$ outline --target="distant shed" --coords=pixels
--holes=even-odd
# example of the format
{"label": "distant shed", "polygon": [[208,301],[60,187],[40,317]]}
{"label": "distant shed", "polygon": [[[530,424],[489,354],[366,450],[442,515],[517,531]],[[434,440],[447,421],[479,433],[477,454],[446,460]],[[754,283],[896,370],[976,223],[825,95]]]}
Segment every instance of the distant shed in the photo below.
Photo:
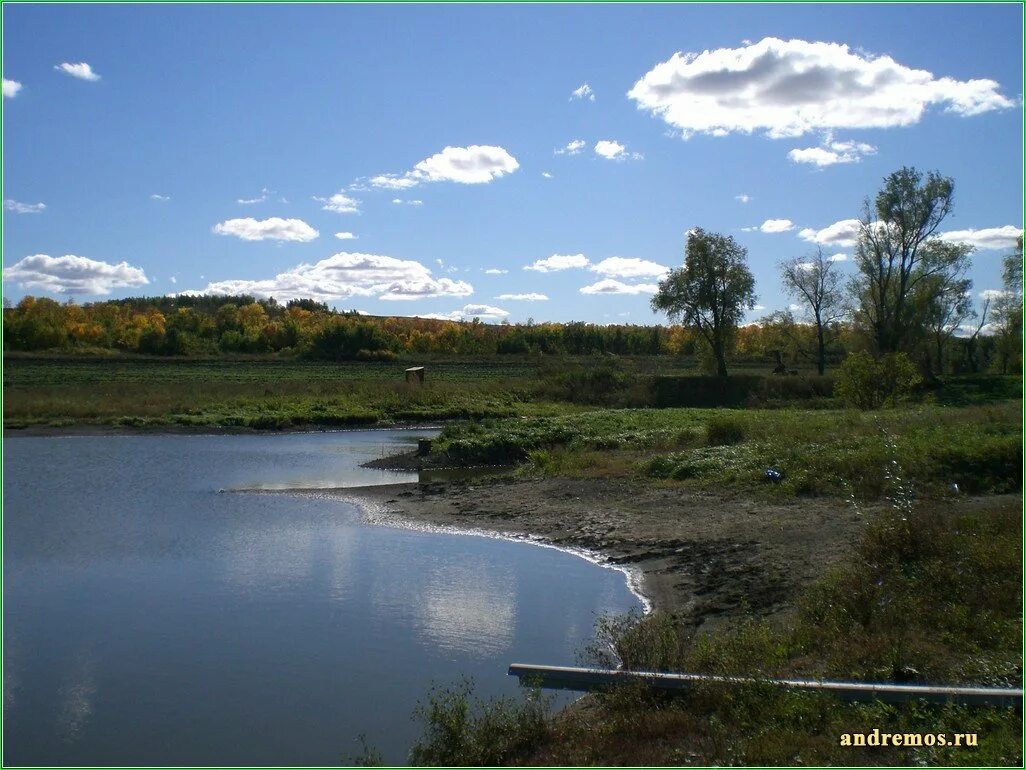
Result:
{"label": "distant shed", "polygon": [[405,378],[407,383],[414,382],[423,385],[425,380],[425,367],[421,366],[416,367],[410,367],[405,370]]}

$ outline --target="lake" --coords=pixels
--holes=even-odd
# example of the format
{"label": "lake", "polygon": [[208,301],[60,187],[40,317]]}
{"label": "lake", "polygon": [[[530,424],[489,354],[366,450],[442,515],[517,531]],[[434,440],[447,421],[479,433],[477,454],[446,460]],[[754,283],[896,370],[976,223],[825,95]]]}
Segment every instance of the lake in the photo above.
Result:
{"label": "lake", "polygon": [[403,763],[419,728],[410,713],[432,684],[472,676],[481,695],[517,692],[505,669],[514,661],[573,665],[599,614],[639,607],[622,574],[557,550],[501,539],[370,525],[352,503],[309,495],[246,493],[239,489],[323,488],[414,480],[413,475],[360,468],[362,462],[402,450],[426,432],[389,430],[267,435],[192,435],[13,437],[4,439],[4,765],[332,765],[358,753],[360,733],[392,763]]}

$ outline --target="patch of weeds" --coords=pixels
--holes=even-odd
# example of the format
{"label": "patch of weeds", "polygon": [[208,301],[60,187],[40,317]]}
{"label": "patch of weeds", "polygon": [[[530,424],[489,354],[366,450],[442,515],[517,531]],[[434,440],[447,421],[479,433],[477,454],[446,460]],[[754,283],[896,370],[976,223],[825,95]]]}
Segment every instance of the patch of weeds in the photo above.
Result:
{"label": "patch of weeds", "polygon": [[713,446],[732,445],[741,443],[745,438],[745,430],[741,422],[728,416],[715,416],[706,425],[706,440],[708,445]]}
{"label": "patch of weeds", "polygon": [[436,687],[416,709],[415,717],[423,723],[423,733],[410,751],[410,763],[415,766],[492,766],[513,764],[522,759],[538,746],[547,733],[547,716],[550,700],[535,690],[526,690],[522,701],[506,697],[484,700],[474,697],[472,680],[466,679],[453,687]]}

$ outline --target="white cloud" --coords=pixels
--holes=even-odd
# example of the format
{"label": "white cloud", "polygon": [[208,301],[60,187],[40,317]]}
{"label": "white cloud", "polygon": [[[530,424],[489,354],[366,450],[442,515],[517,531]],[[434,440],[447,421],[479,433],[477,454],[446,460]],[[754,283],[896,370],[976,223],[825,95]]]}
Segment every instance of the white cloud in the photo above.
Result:
{"label": "white cloud", "polygon": [[391,202],[397,205],[403,205],[418,206],[423,205],[423,201],[418,199],[408,199],[406,200],[398,198],[394,198]]}
{"label": "white cloud", "polygon": [[20,82],[3,78],[2,81],[2,96],[5,98],[14,98],[17,94],[23,87]]}
{"label": "white cloud", "polygon": [[969,244],[980,250],[989,250],[1010,249],[1015,247],[1017,238],[1023,234],[1023,229],[1010,225],[999,227],[950,231],[940,234],[940,239],[947,242],[959,242]]}
{"label": "white cloud", "polygon": [[757,311],[762,311],[766,309],[765,306],[756,304],[752,307],[752,311],[759,312]]}
{"label": "white cloud", "polygon": [[411,177],[392,174],[383,174],[371,178],[370,182],[372,186],[386,189],[406,189],[418,185],[418,180]]}
{"label": "white cloud", "polygon": [[595,101],[595,95],[593,90],[589,84],[585,83],[572,91],[571,100],[578,100],[587,99],[591,101]]}
{"label": "white cloud", "polygon": [[533,263],[524,267],[525,270],[531,270],[541,272],[551,272],[560,271],[572,268],[582,268],[587,267],[590,263],[587,257],[583,254],[565,255],[555,254],[547,258],[537,260]]}
{"label": "white cloud", "polygon": [[46,205],[42,202],[31,204],[19,202],[12,199],[5,199],[3,202],[4,209],[19,214],[34,214],[41,213],[46,209]]}
{"label": "white cloud", "polygon": [[503,294],[496,296],[496,299],[502,300],[525,301],[546,301],[550,299],[547,295],[539,293],[514,293],[510,294]]}
{"label": "white cloud", "polygon": [[756,43],[695,53],[677,53],[645,74],[627,94],[642,109],[649,111],[680,131],[684,139],[698,132],[716,135],[762,131],[772,137],[797,136],[813,130],[876,128],[918,124],[927,108],[934,105],[959,115],[967,116],[1014,106],[1016,102],[999,94],[999,83],[985,79],[961,81],[904,66],[888,56],[873,56],[842,44],[766,38]]}
{"label": "white cloud", "polygon": [[578,139],[573,139],[568,144],[561,148],[554,150],[554,154],[560,155],[564,154],[571,155],[575,155],[580,154],[586,145],[585,141]]}
{"label": "white cloud", "polygon": [[390,189],[409,189],[423,182],[454,182],[464,184],[485,184],[519,169],[519,162],[502,147],[486,145],[472,145],[467,147],[446,146],[442,151],[417,163],[413,169],[403,174],[383,174],[370,178],[372,186]]}
{"label": "white cloud", "polygon": [[628,158],[635,160],[641,160],[645,157],[640,153],[634,152],[628,153],[625,146],[616,140],[599,140],[594,147],[594,152],[599,156],[609,160],[624,160]]}
{"label": "white cloud", "polygon": [[786,232],[794,229],[795,225],[790,219],[767,219],[761,225],[752,227],[742,228],[742,230],[747,232],[758,231],[765,233],[772,234]]}
{"label": "white cloud", "polygon": [[184,292],[188,294],[250,294],[262,298],[274,297],[278,299],[311,298],[321,301],[344,299],[356,296],[377,297],[382,300],[414,300],[423,298],[447,296],[468,296],[473,293],[473,287],[466,282],[434,277],[430,269],[417,261],[372,254],[340,252],[312,265],[303,263],[270,279],[260,280],[227,280],[211,283],[204,289]]}
{"label": "white cloud", "polygon": [[662,277],[669,271],[667,267],[651,261],[635,258],[611,257],[590,266],[591,270],[605,276],[627,278],[652,277]]}
{"label": "white cloud", "polygon": [[218,234],[235,236],[243,240],[250,241],[271,240],[305,242],[318,238],[319,232],[302,220],[272,217],[264,220],[257,220],[253,218],[242,218],[230,219],[218,224],[213,227],[213,232]]}
{"label": "white cloud", "polygon": [[828,257],[828,261],[833,262],[843,262],[849,259],[848,255],[844,253],[836,253]]}
{"label": "white cloud", "polygon": [[55,66],[54,69],[76,78],[89,81],[99,81],[100,75],[93,71],[92,66],[85,62],[73,63],[65,62]]}
{"label": "white cloud", "polygon": [[484,274],[495,275],[500,275],[507,274],[508,270],[504,269],[494,268],[484,269]]}
{"label": "white cloud", "polygon": [[554,177],[553,176],[550,172],[544,171],[541,172],[542,177],[547,179],[551,179]]}
{"label": "white cloud", "polygon": [[626,150],[625,146],[614,140],[599,140],[594,147],[595,153],[607,159],[616,159],[622,156]]}
{"label": "white cloud", "polygon": [[482,145],[473,145],[468,147],[446,147],[440,152],[418,163],[414,170],[418,177],[430,181],[448,181],[466,184],[476,184],[487,183],[506,174],[514,172],[519,166],[518,161],[502,147]]}
{"label": "white cloud", "polygon": [[[252,205],[261,203],[267,200],[267,195],[262,195],[256,198],[242,199],[244,198],[237,199],[237,203],[241,205]],[[315,199],[318,200],[324,200],[322,199]]]}
{"label": "white cloud", "polygon": [[110,293],[114,288],[135,287],[150,283],[144,271],[125,262],[114,264],[73,255],[54,257],[42,254],[25,257],[3,271],[3,280],[17,283],[23,288],[65,294],[101,295]]}
{"label": "white cloud", "polygon": [[859,163],[865,155],[875,154],[877,150],[874,146],[864,143],[851,141],[845,142],[828,141],[824,146],[791,150],[788,154],[788,158],[795,163],[810,164],[820,167],[838,164]]}
{"label": "white cloud", "polygon": [[430,318],[440,320],[467,321],[477,318],[483,320],[497,320],[507,317],[510,313],[500,308],[482,304],[468,304],[461,309],[445,314],[434,313],[417,316],[424,318]]}
{"label": "white cloud", "polygon": [[850,247],[855,245],[861,226],[860,219],[846,219],[834,223],[820,230],[805,228],[799,232],[799,237],[810,242],[823,245],[830,245],[842,247]]}
{"label": "white cloud", "polygon": [[154,193],[149,196],[151,200],[161,202],[165,202],[170,201],[171,197],[170,196]]}
{"label": "white cloud", "polygon": [[170,282],[173,284],[177,284],[177,280],[176,276],[171,276],[170,278]]}
{"label": "white cloud", "polygon": [[313,196],[313,200],[323,203],[322,209],[324,210],[342,214],[355,213],[359,213],[359,208],[360,202],[341,191],[327,198]]}
{"label": "white cloud", "polygon": [[982,299],[994,301],[1002,298],[1008,295],[1008,292],[1003,290],[989,289],[980,292],[978,296]]}
{"label": "white cloud", "polygon": [[580,288],[580,293],[588,295],[619,294],[633,295],[640,294],[655,294],[658,290],[658,286],[654,284],[628,284],[612,279],[604,279],[593,284]]}
{"label": "white cloud", "polygon": [[735,196],[735,200],[743,204],[747,204],[751,199],[750,195],[744,194],[740,194]]}
{"label": "white cloud", "polygon": [[352,233],[353,232],[344,231],[342,232],[338,232],[334,234],[336,239],[343,240],[353,240],[358,238],[358,236]]}

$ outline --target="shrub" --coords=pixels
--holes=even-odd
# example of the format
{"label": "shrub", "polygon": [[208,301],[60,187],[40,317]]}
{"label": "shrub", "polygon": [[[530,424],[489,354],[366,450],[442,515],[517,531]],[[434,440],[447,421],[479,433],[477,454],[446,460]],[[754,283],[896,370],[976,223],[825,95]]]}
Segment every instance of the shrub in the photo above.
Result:
{"label": "shrub", "polygon": [[610,405],[617,401],[617,396],[630,387],[635,381],[634,376],[618,361],[614,359],[592,365],[564,368],[544,373],[540,385],[541,395],[558,400],[580,403]]}
{"label": "shrub", "polygon": [[584,649],[581,657],[588,663],[607,669],[622,667],[627,670],[640,671],[682,671],[691,641],[689,630],[679,622],[676,617],[667,613],[658,613],[642,616],[635,610],[619,615],[603,615],[596,621],[595,640]]}
{"label": "shrub", "polygon": [[453,687],[433,689],[413,714],[424,723],[424,732],[410,751],[410,763],[415,766],[494,766],[511,764],[537,747],[547,732],[546,712],[550,701],[535,690],[529,691],[521,702],[505,697],[484,701],[472,698],[473,685],[470,679]]}
{"label": "shrub", "polygon": [[753,392],[748,405],[759,405],[764,403],[801,401],[830,398],[833,394],[834,386],[834,377],[830,375],[802,375],[800,376],[775,376],[763,378],[761,385],[758,391]]}
{"label": "shrub", "polygon": [[755,375],[734,375],[726,378],[722,377],[686,375],[659,375],[654,378],[652,386],[654,406],[662,407],[736,407],[745,405],[751,394],[757,391],[765,378]]}
{"label": "shrub", "polygon": [[905,353],[890,353],[875,360],[868,352],[858,351],[848,355],[842,363],[836,378],[835,393],[846,405],[865,410],[894,404],[910,395],[921,379],[913,363]]}
{"label": "shrub", "polygon": [[706,439],[708,445],[713,446],[731,445],[741,443],[744,439],[744,428],[739,420],[725,416],[718,416],[712,418],[708,423],[706,429]]}

